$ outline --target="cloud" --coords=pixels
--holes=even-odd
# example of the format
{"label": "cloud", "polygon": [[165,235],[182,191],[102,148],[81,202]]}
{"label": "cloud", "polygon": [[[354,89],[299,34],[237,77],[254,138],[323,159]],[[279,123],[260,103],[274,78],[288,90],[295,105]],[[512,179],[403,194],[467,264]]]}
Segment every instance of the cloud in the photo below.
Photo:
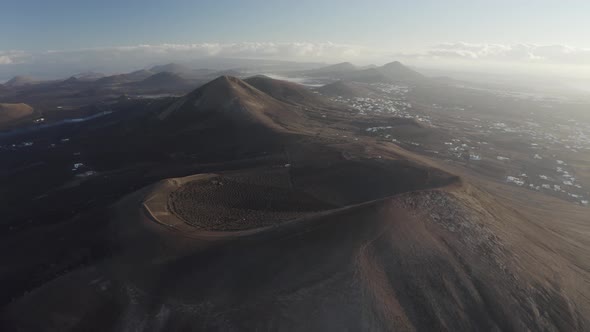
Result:
{"label": "cloud", "polygon": [[147,67],[152,65],[171,62],[192,63],[200,59],[216,58],[284,60],[306,62],[319,62],[362,61],[378,53],[371,49],[360,45],[325,42],[241,42],[237,43],[196,43],[178,44],[174,43],[150,44],[89,48],[69,50],[52,50],[27,53],[20,51],[0,52],[0,77],[7,78],[16,75],[27,74],[36,77],[55,77],[73,74],[77,72],[91,70],[106,73],[123,72]]}
{"label": "cloud", "polygon": [[507,65],[516,69],[530,67],[526,70],[544,70],[552,67],[555,71],[567,68],[572,73],[580,72],[583,67],[586,73],[590,71],[590,49],[559,45],[476,43],[455,42],[451,43],[441,43],[414,53],[400,53],[399,50],[370,47],[354,44],[323,42],[297,42],[182,43],[146,44],[78,49],[70,50],[55,50],[28,52],[15,50],[7,51],[0,51],[0,78],[7,79],[15,75],[27,74],[35,77],[54,78],[90,70],[107,73],[125,72],[168,62],[197,63],[199,59],[222,58],[262,59],[333,63],[347,61],[359,64],[380,64],[391,61],[399,60],[415,66],[437,67],[451,66],[458,67],[482,67],[479,65]]}
{"label": "cloud", "polygon": [[79,65],[97,63],[105,64],[126,62],[142,65],[164,61],[188,61],[204,57],[246,58],[333,62],[340,61],[376,61],[390,59],[449,60],[490,61],[524,63],[543,63],[577,65],[585,65],[590,63],[590,48],[577,48],[564,45],[506,44],[456,42],[452,43],[440,43],[418,53],[397,53],[393,50],[375,49],[359,45],[324,42],[242,42],[238,43],[141,44],[137,45],[81,49],[75,50],[53,50],[29,54],[22,51],[0,51],[0,65],[28,63],[62,65],[75,64]]}
{"label": "cloud", "polygon": [[26,62],[26,60],[30,55],[27,53],[23,51],[0,51],[0,65],[3,65],[18,64]]}
{"label": "cloud", "polygon": [[2,55],[0,55],[0,65],[8,64],[12,64],[13,63],[12,59],[8,56]]}
{"label": "cloud", "polygon": [[264,42],[242,42],[240,43],[205,43],[183,44],[146,44],[140,45],[84,49],[67,51],[52,50],[39,55],[51,58],[67,56],[74,58],[89,57],[113,58],[113,59],[132,56],[144,58],[158,58],[162,57],[177,58],[189,58],[213,56],[224,57],[255,58],[269,58],[299,60],[322,60],[357,57],[369,52],[369,49],[356,45],[329,43],[292,42],[286,43]]}
{"label": "cloud", "polygon": [[474,60],[504,62],[527,63],[541,63],[556,64],[579,65],[586,65],[590,63],[590,48],[577,48],[564,45],[510,44],[467,43],[461,42],[455,43],[442,43],[434,46],[423,52],[411,54],[399,54],[404,57],[424,59],[428,59]]}

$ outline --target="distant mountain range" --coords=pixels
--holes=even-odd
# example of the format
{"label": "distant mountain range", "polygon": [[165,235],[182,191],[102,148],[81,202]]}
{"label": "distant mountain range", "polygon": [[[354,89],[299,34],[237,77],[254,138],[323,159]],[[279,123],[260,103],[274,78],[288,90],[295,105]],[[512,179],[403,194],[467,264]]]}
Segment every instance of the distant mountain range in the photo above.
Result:
{"label": "distant mountain range", "polygon": [[66,79],[56,80],[39,80],[29,76],[15,76],[3,85],[7,88],[17,88],[42,83],[46,84],[53,83],[71,83],[94,82],[99,85],[108,85],[121,84],[133,82],[138,82],[146,79],[153,75],[164,73],[169,73],[174,74],[186,80],[195,80],[208,81],[216,77],[224,75],[238,76],[242,76],[242,72],[238,68],[221,70],[217,69],[200,68],[196,69],[182,64],[174,63],[167,63],[169,64],[159,65],[126,73],[107,75],[98,72],[88,71],[73,75]]}
{"label": "distant mountain range", "polygon": [[19,87],[36,83],[38,82],[33,78],[28,76],[16,76],[11,79],[5,83],[6,88],[7,87]]}
{"label": "distant mountain range", "polygon": [[371,90],[367,87],[361,85],[357,83],[338,80],[338,81],[322,86],[317,90],[323,95],[333,97],[338,97],[338,96],[350,98],[359,97],[365,97],[371,94]]}
{"label": "distant mountain range", "polygon": [[425,81],[427,78],[423,75],[397,61],[378,67],[371,66],[363,68],[359,68],[347,62],[341,63],[304,72],[305,76],[316,77],[322,77],[336,79],[369,83],[385,83],[398,82],[415,83]]}
{"label": "distant mountain range", "polygon": [[[100,101],[105,98],[116,98],[122,95],[139,95],[184,94],[220,76],[227,76],[245,78],[250,71],[239,68],[220,70],[203,68],[195,69],[183,64],[169,63],[129,72],[106,76],[97,72],[84,72],[61,80],[41,81],[29,76],[17,76],[0,86],[0,98],[7,103],[27,103],[33,106],[56,107],[68,102],[73,105],[85,105]],[[323,105],[329,105],[329,100],[320,97],[317,92],[327,96],[368,96],[370,87],[353,83],[394,83],[415,84],[423,82],[435,82],[398,62],[394,62],[378,67],[358,67],[348,62],[344,62],[305,71],[285,72],[296,76],[304,76],[323,83],[338,80],[342,82],[326,86],[315,93],[296,84],[260,76],[249,77],[244,82],[287,104],[303,107]],[[62,96],[61,100],[53,98],[51,106],[45,103],[49,96]]]}
{"label": "distant mountain range", "polygon": [[220,70],[206,69],[193,69],[184,65],[173,63],[169,63],[127,73],[123,73],[106,76],[96,72],[85,72],[71,76],[65,79],[43,81],[27,76],[16,76],[4,84],[0,85],[0,98],[6,102],[18,103],[23,101],[23,97],[29,102],[42,102],[50,95],[63,95],[69,98],[80,99],[81,103],[91,102],[89,98],[98,101],[99,96],[128,94],[163,93],[186,93],[216,77],[224,75],[241,76],[241,72],[236,69]]}

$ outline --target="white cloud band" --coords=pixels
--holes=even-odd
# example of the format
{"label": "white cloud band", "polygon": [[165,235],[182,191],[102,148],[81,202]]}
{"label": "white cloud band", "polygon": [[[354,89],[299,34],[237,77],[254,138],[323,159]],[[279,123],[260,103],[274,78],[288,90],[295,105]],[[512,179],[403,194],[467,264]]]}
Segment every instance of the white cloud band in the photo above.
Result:
{"label": "white cloud band", "polygon": [[350,44],[298,42],[279,43],[271,42],[243,42],[239,43],[209,43],[140,45],[82,49],[76,50],[55,50],[33,53],[18,51],[0,51],[0,65],[18,64],[31,62],[40,63],[77,63],[97,61],[103,62],[133,59],[142,63],[142,59],[147,62],[167,59],[171,61],[209,56],[251,58],[265,58],[312,61],[332,61],[345,60],[350,61],[400,57],[438,60],[442,59],[479,60],[514,62],[566,64],[570,65],[590,63],[590,48],[577,48],[564,45],[505,44],[467,43],[463,42],[438,44],[422,52],[414,53],[394,53],[390,51],[378,50],[358,45]]}
{"label": "white cloud band", "polygon": [[9,51],[0,51],[0,65],[17,64],[23,63],[27,61],[27,59],[31,55],[23,51],[16,51],[13,50]]}
{"label": "white cloud band", "polygon": [[456,43],[443,43],[436,45],[424,52],[413,54],[404,54],[404,56],[425,59],[429,58],[434,59],[452,59],[473,60],[524,63],[542,63],[576,65],[585,65],[590,64],[590,48],[579,48],[562,45],[513,44],[509,45],[501,44],[471,43],[458,42]]}
{"label": "white cloud band", "polygon": [[176,57],[202,57],[209,56],[255,58],[270,58],[285,59],[324,60],[338,58],[355,58],[360,56],[369,50],[361,46],[331,43],[292,42],[288,43],[260,42],[243,42],[241,43],[210,43],[141,45],[97,48],[83,49],[71,51],[50,51],[40,54],[40,56],[65,55],[88,56],[99,56],[120,57],[134,55],[146,57],[161,57],[165,56]]}

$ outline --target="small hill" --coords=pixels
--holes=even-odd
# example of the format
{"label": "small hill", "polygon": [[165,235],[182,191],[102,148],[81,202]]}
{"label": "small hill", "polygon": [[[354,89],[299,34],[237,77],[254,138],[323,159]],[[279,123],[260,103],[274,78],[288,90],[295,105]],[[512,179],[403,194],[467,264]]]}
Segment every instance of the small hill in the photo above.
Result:
{"label": "small hill", "polygon": [[143,70],[138,70],[124,75],[129,80],[134,81],[143,80],[153,75],[156,72],[148,71],[150,70],[141,69]]}
{"label": "small hill", "polygon": [[379,67],[356,71],[344,76],[343,78],[348,80],[369,83],[390,83],[394,82],[409,83],[414,83],[422,81],[426,79],[423,75],[411,69],[396,61],[397,62],[392,62]]}
{"label": "small hill", "polygon": [[204,85],[185,96],[159,114],[161,120],[175,121],[175,119],[184,120],[213,116],[228,122],[220,121],[221,127],[233,126],[244,127],[254,124],[281,131],[285,129],[280,122],[289,123],[297,116],[287,108],[288,106],[257,89],[251,85],[235,77],[227,76],[220,77]]}
{"label": "small hill", "polygon": [[118,84],[125,83],[129,82],[129,80],[126,75],[127,74],[119,74],[115,75],[112,75],[101,78],[96,81],[97,84],[105,85]]}
{"label": "small hill", "polygon": [[72,76],[60,82],[61,85],[75,85],[81,83],[81,80],[75,77],[76,76]]}
{"label": "small hill", "polygon": [[156,65],[149,69],[150,72],[155,73],[168,72],[178,74],[183,74],[191,72],[192,70],[190,67],[183,65],[175,63],[168,63],[170,64],[160,65]]}
{"label": "small hill", "polygon": [[371,64],[364,66],[358,68],[361,70],[375,68],[379,67],[378,66],[374,64]]}
{"label": "small hill", "polygon": [[27,76],[16,76],[4,84],[9,87],[19,87],[32,84],[37,83],[37,81],[31,77]]}
{"label": "small hill", "polygon": [[87,71],[87,72],[78,73],[78,74],[71,76],[79,80],[84,81],[94,81],[99,79],[105,77],[105,75],[101,73],[91,71]]}
{"label": "small hill", "polygon": [[247,83],[253,86],[259,90],[276,99],[286,103],[294,105],[317,106],[322,106],[326,102],[303,86],[296,83],[275,79],[262,75],[256,75],[243,80]]}
{"label": "small hill", "polygon": [[417,81],[424,80],[425,76],[411,69],[399,62],[395,61],[384,65],[384,66],[377,68],[381,73],[389,79],[396,81]]}
{"label": "small hill", "polygon": [[135,84],[135,86],[142,88],[157,89],[180,89],[185,88],[189,86],[188,82],[177,74],[169,72],[159,72],[161,73],[154,74]]}
{"label": "small hill", "polygon": [[107,85],[128,83],[131,82],[135,82],[143,80],[155,74],[150,71],[142,69],[142,70],[135,71],[130,73],[119,74],[103,77],[95,81],[98,84]]}
{"label": "small hill", "polygon": [[323,86],[317,90],[323,95],[333,97],[343,97],[350,98],[361,97],[365,97],[371,94],[371,90],[367,88],[353,82],[348,82],[340,80]]}
{"label": "small hill", "polygon": [[395,61],[379,67],[373,65],[364,67],[360,69],[349,63],[343,63],[321,68],[307,72],[306,75],[314,77],[327,77],[337,79],[367,83],[391,83],[395,82],[412,83],[420,82],[426,79],[423,75],[411,69],[399,62]]}
{"label": "small hill", "polygon": [[331,77],[335,76],[339,76],[346,73],[352,72],[358,69],[352,64],[348,62],[344,62],[308,71],[305,74],[308,76],[327,76]]}
{"label": "small hill", "polygon": [[34,109],[28,105],[23,103],[18,103],[14,104],[8,103],[0,103],[0,125],[10,124],[30,116],[34,114]]}

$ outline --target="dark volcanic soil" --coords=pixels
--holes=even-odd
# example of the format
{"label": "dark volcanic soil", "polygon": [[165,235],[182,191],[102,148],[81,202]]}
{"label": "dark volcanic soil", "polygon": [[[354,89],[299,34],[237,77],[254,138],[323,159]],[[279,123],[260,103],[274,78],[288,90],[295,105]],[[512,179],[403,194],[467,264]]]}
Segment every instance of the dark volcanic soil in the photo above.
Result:
{"label": "dark volcanic soil", "polygon": [[[236,78],[222,77],[183,97],[121,104],[113,114],[85,123],[1,139],[0,198],[4,205],[0,235],[1,331],[470,331],[589,331],[590,310],[590,245],[587,209],[548,196],[480,178],[454,164],[441,163],[404,149],[372,131],[370,135],[357,135],[370,120],[324,103],[321,107],[280,100],[297,95],[290,84],[282,84],[274,97]],[[411,129],[402,134],[442,141],[441,136],[425,134],[431,129],[410,123]],[[74,165],[80,161],[92,174],[79,174]],[[394,134],[400,127],[391,124]]]}
{"label": "dark volcanic soil", "polygon": [[212,230],[239,230],[274,225],[292,219],[302,217],[311,213],[332,208],[333,206],[318,200],[303,192],[285,187],[241,182],[231,176],[220,176],[210,180],[190,182],[172,193],[169,202],[170,209],[182,219],[198,228]]}
{"label": "dark volcanic soil", "polygon": [[201,229],[212,230],[241,230],[279,224],[285,221],[306,216],[315,212],[373,201],[408,191],[419,190],[448,185],[457,181],[456,177],[437,170],[419,166],[405,161],[379,160],[342,160],[337,157],[334,161],[325,157],[321,164],[313,161],[301,166],[292,165],[271,169],[255,169],[244,172],[233,173],[205,180],[189,182],[171,193],[168,202],[169,210],[188,223]]}

